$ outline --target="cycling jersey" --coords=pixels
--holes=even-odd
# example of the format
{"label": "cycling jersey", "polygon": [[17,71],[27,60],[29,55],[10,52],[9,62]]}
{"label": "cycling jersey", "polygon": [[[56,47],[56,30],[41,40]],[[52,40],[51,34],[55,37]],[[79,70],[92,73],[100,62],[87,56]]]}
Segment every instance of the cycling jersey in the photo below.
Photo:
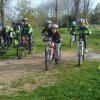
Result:
{"label": "cycling jersey", "polygon": [[51,28],[47,28],[47,27],[43,29],[41,33],[44,34],[46,31],[48,34],[52,33],[52,29]]}
{"label": "cycling jersey", "polygon": [[52,38],[52,42],[53,41],[56,43],[60,43],[61,41],[60,42],[61,38],[60,34],[61,33],[57,32],[54,34],[52,31],[49,35],[48,33],[48,37],[51,37]]}
{"label": "cycling jersey", "polygon": [[25,35],[29,34],[27,35],[33,35],[33,30],[30,24],[26,25],[23,25],[21,29],[21,34],[23,35],[27,34]]}

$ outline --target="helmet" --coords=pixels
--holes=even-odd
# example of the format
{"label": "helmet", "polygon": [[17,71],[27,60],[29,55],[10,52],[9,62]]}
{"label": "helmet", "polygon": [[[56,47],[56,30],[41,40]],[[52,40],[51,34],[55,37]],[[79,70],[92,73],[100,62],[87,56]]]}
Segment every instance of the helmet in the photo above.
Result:
{"label": "helmet", "polygon": [[57,24],[53,24],[52,27],[54,29],[58,29],[58,25]]}
{"label": "helmet", "polygon": [[23,21],[28,21],[28,18],[24,18]]}
{"label": "helmet", "polygon": [[47,19],[46,24],[52,24],[52,21],[48,20]]}
{"label": "helmet", "polygon": [[85,23],[85,20],[84,19],[80,19],[79,21],[79,25],[81,23]]}
{"label": "helmet", "polygon": [[72,25],[76,25],[76,21],[74,21],[73,20]]}

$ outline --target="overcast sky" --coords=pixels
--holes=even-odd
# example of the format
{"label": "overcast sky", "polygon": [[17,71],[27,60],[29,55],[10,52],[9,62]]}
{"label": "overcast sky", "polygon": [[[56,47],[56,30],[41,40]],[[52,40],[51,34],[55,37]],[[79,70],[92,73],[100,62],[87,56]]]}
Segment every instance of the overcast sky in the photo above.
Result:
{"label": "overcast sky", "polygon": [[[31,2],[32,7],[35,7],[44,1],[42,0],[30,0]],[[93,7],[94,9],[98,2],[99,4],[100,2],[100,0],[94,0],[94,2]],[[13,7],[16,5],[16,1],[18,0],[13,0],[11,4],[12,8]]]}
{"label": "overcast sky", "polygon": [[[43,2],[43,0],[30,0],[32,5],[32,6],[36,6]],[[94,4],[93,7],[94,7],[98,4],[96,3],[100,3],[100,0],[94,0]],[[15,6],[16,5],[16,1],[18,0],[13,0],[12,4],[11,5]]]}

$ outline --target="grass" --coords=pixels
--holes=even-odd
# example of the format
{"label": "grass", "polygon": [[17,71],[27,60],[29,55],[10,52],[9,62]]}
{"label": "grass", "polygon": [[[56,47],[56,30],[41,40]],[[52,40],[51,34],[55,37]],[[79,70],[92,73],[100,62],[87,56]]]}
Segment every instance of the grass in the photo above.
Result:
{"label": "grass", "polygon": [[19,78],[13,82],[12,83],[11,87],[14,88],[18,87],[23,86],[23,85],[28,83],[33,84],[35,83],[35,81],[32,76],[25,76],[27,77],[23,77]]}
{"label": "grass", "polygon": [[[100,39],[99,41],[100,37],[100,31],[97,30],[95,26],[91,26],[92,33],[88,38],[88,47],[94,49],[95,51],[99,51],[100,49]],[[69,41],[69,37],[70,39],[69,33],[67,29],[68,28],[62,28],[64,29],[59,29],[59,30],[61,34],[62,40],[61,44],[63,45],[61,47],[63,51],[75,51],[77,47],[77,45],[74,45],[74,46],[70,48],[69,43],[70,45]],[[34,36],[33,34],[35,41],[36,39],[37,48],[36,49],[36,53],[43,53],[44,51],[44,47],[45,43],[43,42],[42,41],[41,30],[43,29],[35,29],[34,32]],[[5,59],[12,58],[16,57],[16,48],[14,48],[5,52],[7,53],[3,55],[0,55],[0,59]]]}
{"label": "grass", "polygon": [[[100,63],[99,61],[94,60],[92,61],[85,61],[83,65],[80,67],[76,67],[77,65],[78,64],[74,61],[67,63],[68,64],[64,63],[63,65],[56,66],[58,67],[54,70],[59,70],[60,74],[60,76],[59,77],[55,76],[58,78],[59,78],[59,82],[58,82],[54,85],[53,86],[49,86],[45,87],[46,86],[41,86],[41,85],[33,91],[29,93],[30,92],[25,92],[24,90],[19,92],[20,93],[16,96],[17,95],[11,96],[0,96],[0,100],[99,100],[100,98],[100,69],[98,67]],[[49,73],[51,73],[51,70],[49,70]],[[53,81],[52,79],[51,81]]]}

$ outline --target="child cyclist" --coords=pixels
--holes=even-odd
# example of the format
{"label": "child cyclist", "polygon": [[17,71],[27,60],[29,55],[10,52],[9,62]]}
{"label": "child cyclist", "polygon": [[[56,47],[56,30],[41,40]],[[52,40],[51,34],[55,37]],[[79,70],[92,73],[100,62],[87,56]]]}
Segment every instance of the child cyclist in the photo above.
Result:
{"label": "child cyclist", "polygon": [[[75,36],[75,42],[76,42],[76,30],[77,30],[77,24],[76,24],[76,21],[72,21],[72,23],[71,24],[70,27],[68,28],[68,31],[70,30],[70,35],[74,35]],[[71,29],[71,30],[70,29]]]}
{"label": "child cyclist", "polygon": [[88,52],[87,47],[87,35],[90,35],[91,33],[91,31],[89,27],[88,21],[83,19],[80,19],[79,24],[78,30],[79,32],[79,39],[82,38],[84,42],[84,46],[85,50],[84,52]]}
{"label": "child cyclist", "polygon": [[42,31],[41,34],[44,35],[46,31],[49,35],[52,31],[51,27],[52,25],[52,21],[48,20],[45,22],[45,27]]}
{"label": "child cyclist", "polygon": [[56,59],[57,65],[59,63],[60,57],[60,53],[59,49],[61,44],[60,45],[61,41],[61,37],[60,34],[58,30],[58,25],[54,24],[52,26],[52,32],[47,35],[49,37],[53,39],[51,40],[55,43],[56,47]]}

